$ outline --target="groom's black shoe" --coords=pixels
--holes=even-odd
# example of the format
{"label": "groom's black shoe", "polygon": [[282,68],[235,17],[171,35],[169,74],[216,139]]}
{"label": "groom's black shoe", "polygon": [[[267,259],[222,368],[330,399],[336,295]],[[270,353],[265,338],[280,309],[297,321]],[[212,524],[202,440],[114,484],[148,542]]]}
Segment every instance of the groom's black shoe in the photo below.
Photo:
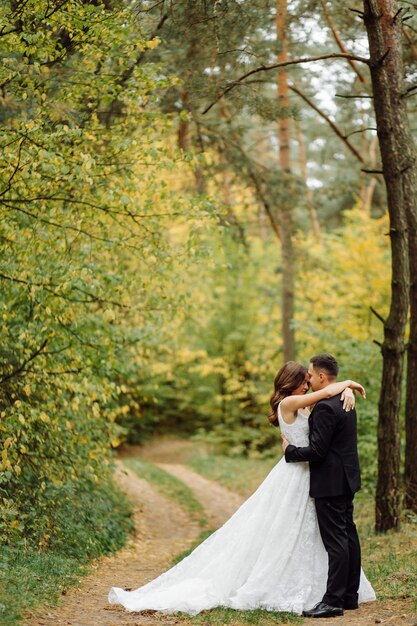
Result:
{"label": "groom's black shoe", "polygon": [[321,618],[341,616],[344,614],[343,608],[330,606],[323,602],[320,602],[314,606],[311,610],[303,611],[302,614],[304,617]]}

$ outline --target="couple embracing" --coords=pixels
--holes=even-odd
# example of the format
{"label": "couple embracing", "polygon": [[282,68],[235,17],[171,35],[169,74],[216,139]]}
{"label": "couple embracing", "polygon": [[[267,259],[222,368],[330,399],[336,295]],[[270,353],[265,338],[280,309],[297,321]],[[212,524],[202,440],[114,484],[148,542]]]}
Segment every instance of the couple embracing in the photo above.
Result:
{"label": "couple embracing", "polygon": [[109,602],[123,605],[129,611],[155,610],[169,613],[181,611],[192,615],[219,606],[244,610],[263,609],[271,611],[287,611],[318,618],[340,616],[344,611],[358,609],[358,603],[374,600],[376,595],[361,568],[360,544],[353,518],[353,499],[360,486],[360,474],[357,447],[356,415],[353,390],[358,390],[364,398],[366,392],[360,384],[350,380],[336,382],[338,367],[336,359],[327,353],[312,357],[308,369],[295,362],[287,362],[277,374],[271,399],[271,423],[280,427],[285,455],[250,498],[236,511],[228,521],[178,564],[149,583],[133,591],[115,587],[110,591]]}

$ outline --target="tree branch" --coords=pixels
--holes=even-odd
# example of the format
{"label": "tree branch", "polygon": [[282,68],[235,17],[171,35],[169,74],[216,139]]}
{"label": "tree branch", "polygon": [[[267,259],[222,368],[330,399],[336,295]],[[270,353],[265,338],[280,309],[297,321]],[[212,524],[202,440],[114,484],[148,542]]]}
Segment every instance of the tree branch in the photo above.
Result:
{"label": "tree branch", "polygon": [[[338,33],[334,24],[333,19],[328,10],[326,5],[325,0],[320,0],[321,7],[330,29],[337,44],[342,53],[347,53],[347,50],[344,45]],[[348,63],[356,74],[360,81],[365,84],[366,80],[362,73],[361,73],[352,59],[348,59]]]}
{"label": "tree branch", "polygon": [[83,235],[89,238],[89,239],[103,242],[118,245],[122,245],[130,249],[137,251],[141,251],[141,248],[135,245],[130,244],[124,241],[122,242],[117,240],[95,235],[83,229],[70,225],[60,224],[54,221],[43,218],[31,212],[16,206],[11,206],[3,201],[4,206],[12,210],[14,210],[26,215],[31,218],[40,222],[58,229],[67,230]]}
{"label": "tree branch", "polygon": [[372,95],[362,94],[355,95],[351,95],[337,94],[336,92],[335,96],[341,98],[351,99],[364,98],[373,99],[373,97]]}
{"label": "tree branch", "polygon": [[314,57],[308,57],[284,61],[282,62],[270,65],[262,65],[249,71],[231,83],[222,91],[218,95],[213,102],[208,105],[202,112],[203,115],[210,111],[213,106],[224,96],[250,76],[260,72],[269,71],[292,65],[315,62],[322,60],[343,58],[349,60],[354,60],[369,65],[369,59],[352,54],[342,53],[331,53],[329,54],[321,55]]}
{"label": "tree branch", "polygon": [[4,376],[0,379],[0,384],[1,384],[23,372],[26,366],[38,356],[44,349],[48,342],[47,338],[36,351],[27,359],[16,369],[9,374]]}
{"label": "tree branch", "polygon": [[353,131],[344,136],[347,138],[348,138],[353,135],[356,134],[362,133],[370,130],[374,131],[378,131],[376,127],[367,127],[365,128]]}
{"label": "tree branch", "polygon": [[379,321],[381,321],[382,324],[385,324],[386,320],[382,317],[382,315],[377,312],[371,305],[370,308],[371,311]]}
{"label": "tree branch", "polygon": [[296,87],[290,84],[290,89],[298,95],[312,108],[326,121],[335,133],[345,144],[348,148],[361,163],[364,163],[364,159],[360,153],[356,149],[333,121],[320,109],[313,103],[311,99],[302,92]]}

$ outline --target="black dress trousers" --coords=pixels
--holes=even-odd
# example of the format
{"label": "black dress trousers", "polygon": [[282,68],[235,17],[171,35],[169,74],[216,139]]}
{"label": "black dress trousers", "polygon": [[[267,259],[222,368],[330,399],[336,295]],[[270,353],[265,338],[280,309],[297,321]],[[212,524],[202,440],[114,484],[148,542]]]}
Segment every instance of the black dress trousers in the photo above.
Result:
{"label": "black dress trousers", "polygon": [[353,606],[357,603],[361,566],[361,550],[356,526],[353,520],[353,494],[323,498],[316,498],[315,503],[320,531],[325,548],[328,554],[329,564],[327,586],[323,601],[331,606],[343,608],[347,606]]}

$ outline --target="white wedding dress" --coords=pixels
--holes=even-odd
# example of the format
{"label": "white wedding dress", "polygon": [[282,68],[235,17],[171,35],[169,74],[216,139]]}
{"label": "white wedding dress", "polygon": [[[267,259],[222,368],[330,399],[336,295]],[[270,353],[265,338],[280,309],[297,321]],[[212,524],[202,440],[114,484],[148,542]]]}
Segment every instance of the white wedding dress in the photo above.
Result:
{"label": "white wedding dress", "polygon": [[[180,611],[193,615],[205,610],[220,606],[243,610],[260,609],[300,613],[321,601],[325,591],[327,576],[327,557],[319,531],[313,499],[309,495],[309,463],[286,463],[284,457],[272,470],[256,491],[232,516],[228,521],[178,564],[149,583],[133,591],[125,591],[120,588],[111,588],[108,602],[122,605],[129,611],[156,610],[168,613]],[[280,428],[290,442],[298,447],[308,445],[308,415],[299,411],[294,424],[285,424],[278,410]],[[375,600],[373,588],[362,572],[359,594],[359,602]]]}

